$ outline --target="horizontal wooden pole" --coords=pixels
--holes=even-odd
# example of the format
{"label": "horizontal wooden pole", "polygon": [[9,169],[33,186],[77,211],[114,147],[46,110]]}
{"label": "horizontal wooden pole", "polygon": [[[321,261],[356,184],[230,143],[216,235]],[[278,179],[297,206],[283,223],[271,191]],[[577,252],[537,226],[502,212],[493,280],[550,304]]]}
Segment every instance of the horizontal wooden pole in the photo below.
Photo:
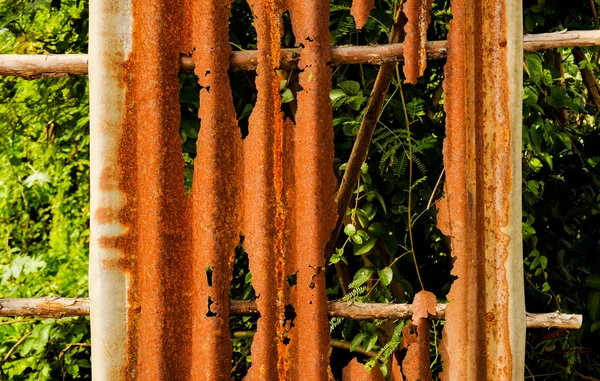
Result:
{"label": "horizontal wooden pole", "polygon": [[[89,300],[84,298],[72,298],[44,297],[46,298],[20,299],[0,299],[0,317],[33,316],[56,318],[74,316],[88,316],[90,307]],[[367,303],[332,301],[328,307],[328,313],[330,317],[339,317],[357,320],[388,319],[410,319],[414,308],[409,304],[397,304]],[[579,329],[582,324],[582,315],[564,314],[558,312],[534,314],[527,313],[527,328],[548,328]],[[232,300],[231,305],[231,315],[259,315],[255,301],[248,301]],[[445,316],[446,304],[437,304],[437,316],[431,316],[432,319],[443,320]]]}
{"label": "horizontal wooden pole", "polygon": [[[68,54],[64,55],[0,55],[0,76],[17,76],[31,79],[43,77],[60,77],[87,74],[88,66],[88,57],[84,54]],[[380,65],[386,62],[396,62],[402,60],[404,47],[403,43],[393,44],[358,46],[341,46],[331,49],[331,66],[336,66],[348,64],[367,64]],[[600,45],[600,30],[591,30],[587,31],[567,31],[539,34],[524,35],[524,51],[528,53],[555,48],[581,46],[595,46]],[[233,71],[254,70],[257,64],[257,52],[253,50],[232,52],[230,58],[230,64]],[[427,43],[427,54],[429,59],[435,59],[444,58],[447,53],[447,41],[432,41]],[[296,66],[300,58],[300,49],[283,49],[281,55],[281,64],[283,68],[292,68]],[[182,56],[180,62],[181,72],[194,72],[194,63],[191,57]]]}

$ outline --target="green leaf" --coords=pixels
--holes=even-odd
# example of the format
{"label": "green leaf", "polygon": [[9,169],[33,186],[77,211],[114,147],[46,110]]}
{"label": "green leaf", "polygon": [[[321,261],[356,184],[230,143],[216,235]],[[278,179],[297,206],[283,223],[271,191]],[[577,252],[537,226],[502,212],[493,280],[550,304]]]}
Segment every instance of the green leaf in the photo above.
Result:
{"label": "green leaf", "polygon": [[597,290],[600,290],[600,274],[593,274],[595,275],[588,276],[585,281],[587,286],[588,286]]}
{"label": "green leaf", "polygon": [[536,234],[536,233],[535,229],[528,224],[524,222],[522,224],[522,228],[523,240],[526,240],[530,238],[531,236]]}
{"label": "green leaf", "polygon": [[351,343],[350,350],[350,352],[353,352],[361,343],[366,336],[366,334],[364,333],[358,333],[353,339]]}
{"label": "green leaf", "polygon": [[391,282],[393,278],[393,272],[391,268],[387,267],[382,270],[378,271],[379,277],[381,281],[384,286],[388,286]]}
{"label": "green leaf", "polygon": [[338,87],[339,87],[346,92],[345,93],[351,96],[354,96],[358,94],[360,90],[360,85],[358,82],[347,80],[349,81],[345,81],[338,83]]}
{"label": "green leaf", "polygon": [[292,102],[295,98],[293,92],[289,89],[285,89],[281,95],[281,102],[285,104],[286,103]]}
{"label": "green leaf", "polygon": [[548,260],[547,257],[543,256],[540,256],[539,259],[540,264],[542,269],[545,270],[547,267]]}
{"label": "green leaf", "polygon": [[363,285],[371,276],[374,272],[376,270],[372,267],[363,267],[356,272],[353,278],[353,280],[351,284],[351,288],[357,288]]}
{"label": "green leaf", "polygon": [[594,332],[598,330],[599,328],[600,330],[600,321],[595,321],[591,326],[591,332]]}
{"label": "green leaf", "polygon": [[600,320],[600,291],[594,291],[589,294],[588,299],[588,310],[590,315],[594,321]]}
{"label": "green leaf", "polygon": [[538,54],[527,54],[525,57],[527,70],[531,79],[534,83],[539,84],[542,77],[542,62]]}
{"label": "green leaf", "polygon": [[356,228],[353,224],[347,224],[344,228],[344,233],[348,236],[353,236],[356,232],[357,229]]}
{"label": "green leaf", "polygon": [[365,340],[366,342],[365,350],[368,351],[369,351],[374,348],[377,342],[378,338],[377,334],[374,334],[367,339],[369,340]]}
{"label": "green leaf", "polygon": [[340,107],[345,101],[347,97],[346,93],[343,90],[339,89],[333,89],[330,93],[330,98],[332,102],[332,106],[334,109]]}
{"label": "green leaf", "polygon": [[375,245],[377,241],[377,239],[375,238],[371,238],[371,239],[364,243],[359,245],[355,245],[354,248],[354,255],[362,255],[368,253]]}
{"label": "green leaf", "polygon": [[9,161],[12,166],[18,166],[22,163],[21,159],[15,157],[11,157],[10,159],[9,157]]}

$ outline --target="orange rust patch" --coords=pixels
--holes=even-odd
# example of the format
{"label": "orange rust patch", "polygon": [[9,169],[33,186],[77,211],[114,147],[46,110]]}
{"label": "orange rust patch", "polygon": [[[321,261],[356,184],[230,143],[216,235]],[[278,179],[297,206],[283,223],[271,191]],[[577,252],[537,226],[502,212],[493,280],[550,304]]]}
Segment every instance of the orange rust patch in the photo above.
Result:
{"label": "orange rust patch", "polygon": [[403,328],[403,339],[402,344],[403,348],[407,348],[407,352],[402,364],[402,371],[407,381],[424,381],[432,379],[432,374],[430,366],[429,316],[436,316],[436,298],[433,293],[425,291],[421,291],[415,295],[413,303],[413,314],[411,324]]}
{"label": "orange rust patch", "polygon": [[[364,364],[362,364],[355,358],[342,370],[342,381],[385,381],[385,378],[381,372],[378,366],[373,367],[370,371],[367,371]],[[399,380],[402,381],[401,377]]]}
{"label": "orange rust patch", "polygon": [[110,223],[116,221],[118,221],[118,211],[117,213],[114,209],[108,208],[98,208],[95,213],[94,216],[95,219],[98,224],[105,224]]}
{"label": "orange rust patch", "polygon": [[111,249],[118,248],[118,238],[114,237],[108,237],[104,236],[106,237],[100,237],[98,240],[98,244],[100,248],[107,249]]}
{"label": "orange rust patch", "polygon": [[404,65],[403,69],[407,83],[416,84],[418,78],[423,75],[427,64],[426,46],[427,38],[427,32],[431,19],[432,0],[407,0],[404,6],[403,11],[407,18],[407,22],[404,28],[406,35],[404,43]]}
{"label": "orange rust patch", "polygon": [[356,28],[360,30],[366,23],[369,17],[371,11],[375,6],[375,0],[353,0],[351,11],[351,15],[353,16],[355,20]]}

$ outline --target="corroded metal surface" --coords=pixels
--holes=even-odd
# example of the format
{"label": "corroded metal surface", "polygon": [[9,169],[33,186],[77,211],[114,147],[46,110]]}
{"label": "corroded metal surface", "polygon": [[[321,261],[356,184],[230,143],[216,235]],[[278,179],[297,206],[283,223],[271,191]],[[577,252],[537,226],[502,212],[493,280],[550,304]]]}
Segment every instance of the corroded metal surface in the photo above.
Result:
{"label": "corroded metal surface", "polygon": [[257,305],[261,316],[258,322],[257,333],[254,337],[251,349],[253,363],[248,372],[247,380],[269,380],[284,379],[286,371],[286,346],[283,339],[286,334],[285,317],[285,266],[289,237],[285,235],[285,225],[289,224],[284,186],[284,169],[285,159],[293,154],[288,139],[284,139],[284,127],[289,129],[294,127],[284,123],[279,92],[281,79],[276,73],[279,66],[283,5],[279,0],[252,0],[250,4],[255,17],[254,25],[258,35],[258,63],[256,85],[258,92],[256,105],[249,121],[249,133],[244,142],[244,248],[248,253],[254,288],[257,295]]}
{"label": "corroded metal surface", "polygon": [[432,0],[407,0],[403,7],[403,11],[407,19],[407,22],[404,28],[406,35],[404,43],[404,65],[403,69],[407,83],[416,84],[417,78],[422,76],[427,65],[427,53],[426,49],[427,37],[427,32],[431,19]]}
{"label": "corroded metal surface", "polygon": [[[128,348],[128,322],[127,318],[128,304],[127,285],[130,280],[130,272],[113,263],[126,263],[126,253],[120,248],[114,247],[117,240],[127,234],[128,227],[117,219],[127,199],[125,194],[119,187],[119,150],[125,115],[125,71],[123,64],[130,54],[131,45],[125,33],[115,32],[121,30],[131,31],[132,17],[131,11],[122,0],[103,0],[90,3],[90,40],[89,57],[90,77],[90,187],[90,235],[89,290],[91,307],[92,369],[92,377],[96,380],[126,380]],[[113,218],[96,219],[98,211],[104,216]]]}
{"label": "corroded metal surface", "polygon": [[524,369],[525,320],[522,264],[521,215],[521,122],[522,54],[521,2],[517,0],[453,0],[451,4],[453,16],[450,26],[448,57],[445,73],[446,138],[444,144],[444,163],[446,171],[445,198],[439,204],[438,227],[452,239],[453,273],[458,277],[450,291],[442,342],[443,380],[522,380]]}
{"label": "corroded metal surface", "polygon": [[[342,381],[384,381],[386,380],[378,366],[373,367],[370,371],[366,369],[364,364],[362,364],[355,358],[342,370]],[[401,377],[399,380],[402,381]]]}
{"label": "corroded metal surface", "polygon": [[241,133],[237,123],[226,63],[230,54],[229,29],[230,1],[214,0],[193,1],[187,11],[194,16],[191,31],[191,45],[186,46],[186,50],[193,47],[193,58],[196,65],[195,72],[201,84],[199,117],[202,123],[197,142],[197,156],[194,163],[194,175],[191,195],[193,222],[192,226],[194,254],[194,290],[192,346],[193,360],[191,380],[229,380],[232,351],[229,326],[229,293],[235,249],[240,240],[241,224],[241,187],[242,167],[241,163],[242,147]]}
{"label": "corroded metal surface", "polygon": [[421,291],[414,296],[413,306],[414,310],[411,323],[404,327],[402,332],[402,347],[408,349],[402,364],[402,373],[404,374],[406,381],[423,381],[432,380],[432,373],[430,367],[430,351],[429,318],[436,315],[436,297],[433,293],[425,291]]}
{"label": "corroded metal surface", "polygon": [[375,0],[353,0],[351,10],[351,14],[355,20],[356,28],[360,30],[364,26],[368,19],[371,11],[375,6]]}
{"label": "corroded metal surface", "polygon": [[327,380],[330,348],[329,323],[327,316],[327,301],[325,279],[325,246],[335,225],[337,215],[334,194],[336,183],[333,168],[334,151],[331,103],[329,97],[331,89],[331,70],[327,63],[330,59],[329,0],[293,0],[291,10],[292,23],[297,44],[304,46],[299,63],[299,84],[304,89],[297,94],[298,105],[294,138],[294,164],[295,190],[294,205],[296,217],[296,226],[294,240],[296,247],[302,253],[295,256],[297,275],[295,311],[297,315],[294,321],[296,329],[296,362],[301,365],[298,379]]}

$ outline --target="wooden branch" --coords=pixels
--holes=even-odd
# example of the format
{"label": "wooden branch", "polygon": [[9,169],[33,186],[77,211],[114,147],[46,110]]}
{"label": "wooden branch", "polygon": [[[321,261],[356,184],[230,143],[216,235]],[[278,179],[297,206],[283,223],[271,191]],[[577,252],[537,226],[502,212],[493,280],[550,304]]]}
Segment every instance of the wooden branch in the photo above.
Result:
{"label": "wooden branch", "polygon": [[597,108],[600,108],[600,87],[597,82],[595,77],[591,70],[587,66],[588,60],[584,52],[579,48],[574,48],[573,51],[574,60],[577,65],[580,65],[580,63],[584,62],[587,64],[582,68],[580,68],[580,74],[581,72],[583,82],[588,91],[590,97],[591,97],[594,104]]}
{"label": "wooden branch", "polygon": [[[50,318],[85,316],[89,315],[90,308],[89,299],[85,298],[70,298],[46,297],[46,298],[24,299],[0,299],[0,317],[35,316]],[[394,304],[329,301],[328,306],[328,316],[333,317],[339,317],[357,320],[388,319],[408,319],[412,318],[413,308],[411,304]],[[550,313],[527,313],[527,328],[546,328],[579,329],[582,324],[582,315],[570,314],[564,314],[557,312]],[[260,315],[255,301],[249,300],[231,300],[230,305],[230,312],[231,316],[244,315]],[[431,319],[444,320],[447,304],[437,304],[436,311],[436,316],[430,316]]]}
{"label": "wooden branch", "polygon": [[83,75],[88,73],[88,56],[84,54],[46,55],[17,55],[7,54],[5,55],[0,55],[0,75],[7,76],[16,76],[28,79],[33,79],[43,77],[66,77],[70,75]]}
{"label": "wooden branch", "polygon": [[[88,73],[88,56],[84,54],[54,55],[0,55],[0,76],[17,76],[29,79],[43,77],[63,77],[71,75],[82,75]],[[403,60],[404,50],[403,43],[361,46],[341,46],[331,49],[331,66],[336,66],[350,64],[366,64],[381,65],[387,62],[395,62]],[[539,34],[524,35],[524,52],[529,53],[555,48],[581,46],[600,46],[600,31],[595,30],[587,31],[567,31]],[[255,70],[257,65],[257,51],[232,51],[230,58],[230,63],[232,71]],[[428,59],[438,59],[445,58],[447,53],[447,41],[429,41],[427,45],[427,53]],[[282,49],[281,56],[281,63],[283,68],[295,68],[300,58],[299,49]],[[191,73],[194,69],[194,63],[191,57],[182,56],[180,60],[181,71]]]}
{"label": "wooden branch", "polygon": [[53,296],[42,298],[37,298],[27,299],[23,298],[17,299],[0,299],[0,317],[25,316],[37,316],[51,318],[58,318],[70,316],[85,316],[89,315],[89,300],[82,298],[61,298]]}
{"label": "wooden branch", "polygon": [[[334,252],[342,226],[342,221],[350,202],[359,177],[361,168],[366,159],[374,131],[377,125],[380,115],[382,111],[389,86],[395,72],[396,62],[385,62],[379,70],[367,105],[362,116],[361,124],[354,143],[348,162],[338,189],[336,193],[337,212],[338,216],[335,227],[325,248],[325,254],[328,258]],[[399,8],[394,18],[392,29],[390,33],[390,46],[400,41],[402,29],[400,23],[401,8]],[[336,268],[342,264],[338,261]]]}

